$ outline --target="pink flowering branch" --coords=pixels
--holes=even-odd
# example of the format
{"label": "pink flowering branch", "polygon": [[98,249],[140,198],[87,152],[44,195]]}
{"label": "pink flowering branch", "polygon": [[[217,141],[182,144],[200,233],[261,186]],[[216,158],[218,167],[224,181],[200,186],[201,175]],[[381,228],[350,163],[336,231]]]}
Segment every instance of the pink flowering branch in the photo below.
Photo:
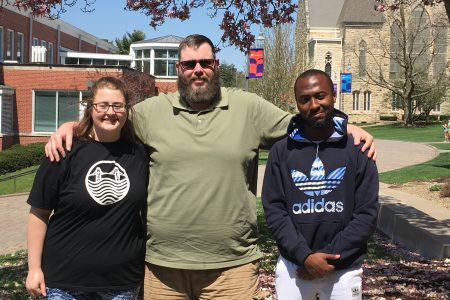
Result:
{"label": "pink flowering branch", "polygon": [[[185,21],[191,17],[191,10],[203,7],[207,9],[208,16],[212,18],[222,17],[219,27],[223,33],[221,39],[222,43],[233,45],[237,47],[242,51],[248,50],[254,42],[255,38],[251,31],[251,25],[257,25],[267,28],[273,27],[279,24],[290,23],[294,22],[294,16],[297,6],[293,0],[127,0],[125,4],[125,9],[142,12],[150,18],[149,25],[154,28],[160,26],[168,19],[177,19],[181,21]],[[0,0],[0,6],[7,4],[12,4],[20,9],[27,10],[31,10],[32,14],[36,16],[58,17],[62,13],[66,12],[66,7],[72,7],[78,0]],[[84,12],[92,11],[96,0],[79,0],[85,3]]]}

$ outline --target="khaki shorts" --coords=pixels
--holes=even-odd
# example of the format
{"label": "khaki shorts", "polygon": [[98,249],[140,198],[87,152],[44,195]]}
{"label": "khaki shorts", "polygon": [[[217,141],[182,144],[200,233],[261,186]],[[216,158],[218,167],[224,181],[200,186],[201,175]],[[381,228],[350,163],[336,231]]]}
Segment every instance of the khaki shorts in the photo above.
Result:
{"label": "khaki shorts", "polygon": [[163,267],[146,263],[144,286],[144,300],[212,300],[245,300],[264,299],[268,295],[261,290],[259,279],[259,262],[253,262],[246,264],[229,268],[206,270],[188,270]]}

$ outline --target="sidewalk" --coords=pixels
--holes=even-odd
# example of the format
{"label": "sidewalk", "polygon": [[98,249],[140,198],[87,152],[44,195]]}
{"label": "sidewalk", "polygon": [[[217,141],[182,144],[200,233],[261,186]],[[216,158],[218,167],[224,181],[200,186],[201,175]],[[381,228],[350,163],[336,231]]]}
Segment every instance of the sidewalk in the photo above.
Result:
{"label": "sidewalk", "polygon": [[5,254],[12,253],[18,250],[26,248],[26,226],[29,206],[26,202],[28,194],[18,194],[13,196],[0,197],[0,255]]}

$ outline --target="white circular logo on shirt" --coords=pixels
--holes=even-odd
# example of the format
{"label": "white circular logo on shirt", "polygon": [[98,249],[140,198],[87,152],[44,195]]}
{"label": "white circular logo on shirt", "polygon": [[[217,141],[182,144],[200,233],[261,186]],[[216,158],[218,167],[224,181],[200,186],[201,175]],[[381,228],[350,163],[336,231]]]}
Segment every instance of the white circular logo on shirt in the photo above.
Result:
{"label": "white circular logo on shirt", "polygon": [[85,179],[85,185],[88,192],[92,198],[98,203],[102,205],[108,205],[113,204],[123,199],[128,193],[130,185],[129,179],[125,170],[119,164],[114,161],[97,161],[89,170]]}

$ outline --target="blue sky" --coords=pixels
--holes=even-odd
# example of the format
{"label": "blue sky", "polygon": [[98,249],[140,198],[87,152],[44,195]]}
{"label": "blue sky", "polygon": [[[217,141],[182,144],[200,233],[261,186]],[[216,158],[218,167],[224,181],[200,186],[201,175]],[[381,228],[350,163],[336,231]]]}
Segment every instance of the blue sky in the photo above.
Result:
{"label": "blue sky", "polygon": [[[207,10],[202,8],[192,11],[191,17],[188,21],[181,22],[177,20],[167,20],[166,23],[159,27],[155,30],[149,26],[149,18],[142,13],[124,10],[126,0],[97,0],[94,5],[95,11],[90,13],[83,13],[80,8],[84,0],[78,0],[78,3],[73,7],[67,7],[67,12],[61,15],[61,19],[75,26],[100,38],[105,38],[109,40],[114,40],[118,37],[122,37],[127,32],[131,32],[134,30],[141,30],[146,34],[146,38],[152,38],[171,34],[183,37],[193,33],[198,33],[208,36],[216,45],[220,40],[222,33],[218,25],[222,18],[212,19],[207,16]],[[246,60],[245,55],[233,46],[226,47],[222,44],[218,45],[222,50],[219,52],[218,57],[222,63],[234,64],[239,70],[244,70]]]}

